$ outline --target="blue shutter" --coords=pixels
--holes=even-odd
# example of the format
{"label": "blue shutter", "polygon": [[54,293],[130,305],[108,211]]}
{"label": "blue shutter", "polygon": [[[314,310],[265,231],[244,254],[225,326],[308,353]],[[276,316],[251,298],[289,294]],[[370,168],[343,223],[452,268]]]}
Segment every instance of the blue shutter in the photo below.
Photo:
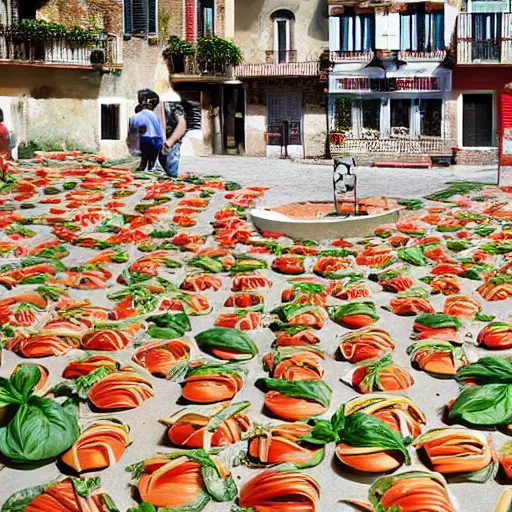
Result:
{"label": "blue shutter", "polygon": [[148,0],[132,0],[132,28],[134,33],[141,33],[148,34]]}
{"label": "blue shutter", "polygon": [[128,34],[132,33],[133,31],[132,14],[132,0],[124,0],[124,32]]}
{"label": "blue shutter", "polygon": [[151,34],[156,34],[157,30],[157,0],[148,0],[148,32]]}

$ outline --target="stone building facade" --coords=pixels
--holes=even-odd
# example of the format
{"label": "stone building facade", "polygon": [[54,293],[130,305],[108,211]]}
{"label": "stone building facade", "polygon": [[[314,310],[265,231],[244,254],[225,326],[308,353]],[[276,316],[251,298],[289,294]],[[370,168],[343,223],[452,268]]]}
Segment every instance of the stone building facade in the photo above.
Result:
{"label": "stone building facade", "polygon": [[244,55],[244,63],[235,70],[235,75],[243,84],[246,97],[246,151],[248,155],[276,157],[285,156],[301,158],[325,156],[327,135],[325,89],[328,75],[321,68],[321,58],[328,46],[327,0],[317,0],[306,2],[295,0],[267,0],[255,2],[248,0],[236,0],[235,19],[235,41],[241,48]]}

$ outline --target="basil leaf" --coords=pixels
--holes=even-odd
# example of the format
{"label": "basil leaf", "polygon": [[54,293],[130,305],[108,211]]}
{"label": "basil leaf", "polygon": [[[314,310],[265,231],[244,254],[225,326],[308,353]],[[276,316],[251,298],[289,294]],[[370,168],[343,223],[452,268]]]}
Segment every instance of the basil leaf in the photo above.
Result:
{"label": "basil leaf", "polygon": [[319,294],[325,291],[325,286],[320,284],[314,283],[300,282],[298,283],[293,283],[293,289],[301,291],[305,293],[315,294]]}
{"label": "basil leaf", "polygon": [[186,263],[190,266],[200,268],[206,271],[214,273],[220,273],[225,271],[224,265],[218,261],[210,257],[204,256],[200,256],[202,257],[197,257],[190,260]]}
{"label": "basil leaf", "polygon": [[143,502],[136,508],[132,508],[128,509],[128,512],[157,512],[157,510],[154,505],[150,504],[152,503]]}
{"label": "basil leaf", "polygon": [[237,414],[249,408],[251,404],[249,401],[245,401],[235,404],[231,404],[224,408],[210,419],[206,427],[209,432],[214,432],[223,422]]}
{"label": "basil leaf", "polygon": [[423,266],[428,264],[428,260],[424,255],[422,249],[419,247],[408,247],[397,250],[397,254],[400,259],[412,265],[417,266]]}
{"label": "basil leaf", "polygon": [[506,384],[488,384],[483,386],[471,386],[465,389],[454,402],[449,412],[449,419],[462,422],[472,425],[486,425],[490,426],[505,425],[512,423],[512,385]]}
{"label": "basil leaf", "polygon": [[347,316],[358,315],[366,315],[370,317],[373,321],[377,321],[379,317],[376,313],[375,306],[372,302],[356,302],[337,306],[332,306],[328,307],[329,318],[334,321],[341,319]]}
{"label": "basil leaf", "polygon": [[183,332],[181,330],[177,330],[173,328],[161,328],[153,325],[149,327],[147,332],[152,338],[161,339],[174,339],[183,336]]}
{"label": "basil leaf", "polygon": [[36,365],[28,364],[23,364],[17,371],[13,373],[9,379],[0,378],[0,407],[4,407],[11,404],[23,404],[27,402],[33,392],[41,377],[41,371]]}
{"label": "basil leaf", "polygon": [[321,420],[315,420],[313,429],[308,435],[304,436],[300,436],[298,439],[312,444],[323,445],[327,444],[331,442],[339,442],[339,437],[337,433],[333,427],[330,421],[319,419]]}
{"label": "basil leaf", "polygon": [[66,450],[77,440],[80,433],[80,427],[78,421],[77,409],[74,405],[62,406],[53,400],[36,396],[32,396],[27,403],[21,406],[12,420],[6,427],[0,428],[0,452],[13,462],[36,462],[54,458]]}
{"label": "basil leaf", "polygon": [[396,450],[401,452],[404,456],[406,463],[410,464],[411,460],[402,436],[383,421],[370,415],[360,412],[356,412],[346,417],[343,429],[339,432],[340,440],[351,446],[358,447],[374,447],[381,448],[385,450]]}
{"label": "basil leaf", "polygon": [[312,380],[308,381],[288,381],[280,379],[268,378],[261,378],[255,383],[263,382],[268,389],[277,391],[286,396],[300,398],[319,403],[328,408],[330,405],[332,390],[325,382]]}
{"label": "basil leaf", "polygon": [[245,258],[237,261],[230,269],[231,273],[247,272],[258,269],[263,269],[267,268],[267,264],[264,260]]}
{"label": "basil leaf", "polygon": [[96,382],[110,374],[112,370],[108,368],[104,367],[100,367],[95,369],[88,374],[77,378],[75,382],[75,388],[77,392],[79,397],[83,399],[87,399],[89,390]]}
{"label": "basil leaf", "polygon": [[21,490],[11,495],[3,505],[1,511],[4,512],[24,512],[31,502],[46,491],[59,483],[59,481],[53,481],[48,483]]}
{"label": "basil leaf", "polygon": [[178,335],[181,336],[186,332],[191,330],[191,326],[189,318],[187,314],[183,312],[178,313],[174,314],[167,313],[163,315],[149,317],[148,320],[153,323],[158,327],[165,328],[170,328],[182,333]]}
{"label": "basil leaf", "polygon": [[453,328],[458,329],[462,327],[462,325],[459,319],[453,316],[442,314],[431,314],[428,313],[420,315],[416,318],[416,323],[426,326],[426,327],[438,329],[445,328]]}
{"label": "basil leaf", "polygon": [[77,495],[83,498],[88,498],[92,492],[100,488],[100,477],[93,477],[91,478],[72,478],[72,483],[74,488]]}
{"label": "basil leaf", "polygon": [[234,352],[238,354],[248,354],[252,359],[258,352],[256,345],[249,337],[246,333],[238,329],[224,328],[219,327],[210,329],[197,334],[195,338],[200,348],[206,352],[210,352],[215,349],[225,350]]}
{"label": "basil leaf", "polygon": [[512,384],[512,359],[508,358],[492,356],[488,356],[480,359],[477,362],[466,365],[457,372],[456,379],[457,381],[462,382],[469,380],[475,380],[482,381],[486,384],[493,383],[499,383]]}

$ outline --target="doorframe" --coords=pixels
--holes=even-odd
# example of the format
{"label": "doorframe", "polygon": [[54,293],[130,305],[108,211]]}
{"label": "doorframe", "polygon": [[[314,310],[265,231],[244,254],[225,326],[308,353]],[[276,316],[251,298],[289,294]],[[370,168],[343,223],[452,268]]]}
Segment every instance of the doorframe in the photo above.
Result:
{"label": "doorframe", "polygon": [[[495,149],[498,147],[497,132],[497,104],[496,106],[497,97],[496,90],[491,89],[489,90],[467,90],[461,91],[457,99],[457,143],[458,147],[465,149],[478,150]],[[463,95],[472,95],[481,94],[492,95],[492,145],[490,146],[463,146]]]}

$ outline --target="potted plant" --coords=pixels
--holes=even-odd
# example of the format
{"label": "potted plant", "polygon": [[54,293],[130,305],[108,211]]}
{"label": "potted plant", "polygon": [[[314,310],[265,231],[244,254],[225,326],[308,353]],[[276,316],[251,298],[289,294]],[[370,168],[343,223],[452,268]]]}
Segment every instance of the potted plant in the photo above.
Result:
{"label": "potted plant", "polygon": [[178,36],[172,35],[168,39],[168,45],[163,51],[163,57],[171,63],[173,73],[183,73],[185,69],[185,57],[194,55],[195,51],[193,46],[190,42],[180,39]]}
{"label": "potted plant", "polygon": [[242,60],[242,53],[239,47],[232,42],[214,35],[198,39],[197,48],[197,58],[204,73],[209,74],[225,73],[226,65],[239,65]]}

